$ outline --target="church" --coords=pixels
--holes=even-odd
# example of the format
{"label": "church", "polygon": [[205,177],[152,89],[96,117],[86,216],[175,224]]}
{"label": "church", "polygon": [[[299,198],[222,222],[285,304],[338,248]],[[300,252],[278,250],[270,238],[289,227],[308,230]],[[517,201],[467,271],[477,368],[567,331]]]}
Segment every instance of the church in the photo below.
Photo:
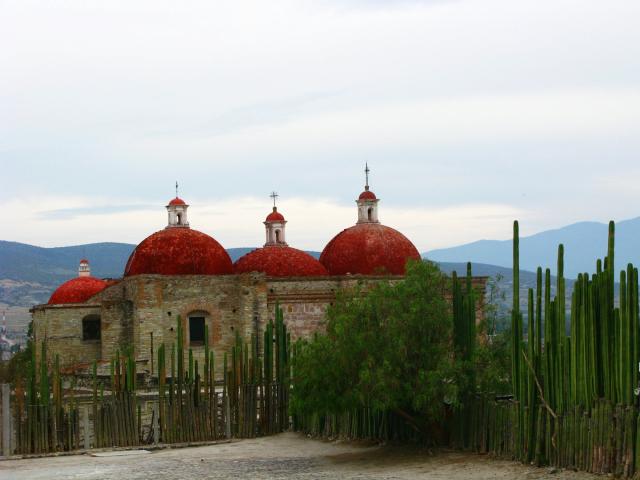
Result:
{"label": "church", "polygon": [[[368,186],[368,174],[366,185],[357,200],[357,222],[339,233],[325,246],[319,260],[304,251],[289,246],[286,240],[286,219],[275,205],[264,221],[266,239],[264,246],[248,253],[233,263],[223,246],[211,236],[190,227],[188,219],[189,204],[177,196],[167,203],[168,226],[143,239],[130,255],[121,279],[105,280],[92,277],[88,260],[80,260],[78,276],[60,285],[45,304],[32,307],[32,314],[37,356],[41,351],[41,344],[46,341],[48,361],[59,355],[61,365],[71,371],[85,369],[95,361],[109,362],[117,351],[133,351],[139,373],[153,374],[153,352],[163,343],[170,345],[177,340],[176,324],[178,317],[183,324],[185,347],[192,349],[194,358],[203,364],[205,331],[218,363],[233,344],[237,333],[247,340],[274,317],[276,303],[283,309],[285,322],[293,339],[308,336],[323,329],[327,308],[334,300],[337,291],[358,286],[367,287],[381,281],[396,281],[402,278],[407,261],[422,258],[413,243],[400,232],[380,223],[378,215],[379,200]],[[484,291],[485,277],[474,278],[476,287]]]}

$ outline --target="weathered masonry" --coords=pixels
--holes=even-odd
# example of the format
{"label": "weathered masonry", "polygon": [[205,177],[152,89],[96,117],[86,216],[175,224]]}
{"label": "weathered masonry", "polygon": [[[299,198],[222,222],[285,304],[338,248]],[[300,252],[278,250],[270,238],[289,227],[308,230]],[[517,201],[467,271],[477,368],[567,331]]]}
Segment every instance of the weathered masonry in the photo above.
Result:
{"label": "weathered masonry", "polygon": [[[232,263],[225,249],[211,236],[190,228],[187,216],[188,205],[177,196],[167,204],[168,224],[166,228],[150,235],[138,245],[129,258],[122,279],[105,280],[92,277],[88,260],[81,260],[78,277],[66,282],[55,291],[47,304],[33,307],[34,332],[37,345],[46,341],[49,360],[58,354],[63,367],[85,367],[96,361],[108,361],[118,352],[133,352],[139,373],[153,373],[153,352],[163,343],[168,345],[176,341],[176,320],[181,319],[187,347],[192,349],[195,359],[203,362],[205,333],[209,334],[208,343],[219,356],[230,349],[237,334],[248,340],[272,318],[277,304],[283,309],[288,329],[293,338],[304,337],[324,328],[326,310],[339,290],[369,286],[378,282],[393,282],[402,279],[407,261],[421,259],[417,249],[403,234],[380,223],[378,217],[378,198],[369,189],[368,182],[357,200],[358,219],[355,225],[342,231],[329,242],[318,260],[307,253],[289,246],[285,240],[286,220],[274,205],[265,222],[266,244]],[[474,282],[479,291],[484,291],[485,278],[476,278]]]}

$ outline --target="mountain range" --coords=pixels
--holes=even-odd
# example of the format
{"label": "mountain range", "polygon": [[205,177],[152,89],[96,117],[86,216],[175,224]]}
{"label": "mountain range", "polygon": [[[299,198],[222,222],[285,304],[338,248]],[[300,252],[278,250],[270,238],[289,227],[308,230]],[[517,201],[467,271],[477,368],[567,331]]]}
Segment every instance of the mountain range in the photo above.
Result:
{"label": "mountain range", "polygon": [[[117,278],[121,276],[127,260],[135,245],[109,242],[65,247],[46,248],[8,241],[0,241],[0,308],[20,308],[21,317],[28,318],[27,307],[46,302],[54,289],[63,282],[76,276],[79,259],[85,257],[90,260],[93,275],[102,278]],[[525,302],[527,289],[535,287],[536,280],[535,271],[538,265],[549,268],[555,273],[558,243],[565,245],[565,276],[570,279],[576,277],[579,272],[594,272],[596,258],[601,258],[606,254],[608,228],[606,224],[595,222],[582,222],[520,238],[521,298]],[[425,252],[423,257],[438,263],[443,271],[449,273],[455,269],[461,275],[466,271],[466,262],[471,260],[474,275],[492,277],[499,309],[505,311],[510,309],[512,281],[512,240],[481,240],[468,244]],[[629,262],[640,265],[640,249],[638,243],[640,236],[640,218],[619,222],[616,226],[616,263],[619,270]],[[227,249],[232,261],[254,249],[245,247]],[[566,292],[570,294],[572,283],[569,279]],[[308,251],[317,258],[321,254],[316,251]]]}
{"label": "mountain range", "polygon": [[[576,278],[579,273],[595,271],[596,259],[605,257],[607,249],[608,224],[595,222],[580,222],[557,229],[545,231],[529,236],[520,238],[520,268],[524,270],[535,271],[538,266],[551,269],[554,274],[556,270],[558,244],[563,243],[565,252],[564,262],[566,278]],[[507,240],[481,240],[459,246],[429,251],[422,255],[435,262],[457,262],[468,261],[510,268],[512,264],[512,239]],[[623,221],[616,224],[615,251],[616,268],[621,271],[629,262],[640,266],[640,217]]]}

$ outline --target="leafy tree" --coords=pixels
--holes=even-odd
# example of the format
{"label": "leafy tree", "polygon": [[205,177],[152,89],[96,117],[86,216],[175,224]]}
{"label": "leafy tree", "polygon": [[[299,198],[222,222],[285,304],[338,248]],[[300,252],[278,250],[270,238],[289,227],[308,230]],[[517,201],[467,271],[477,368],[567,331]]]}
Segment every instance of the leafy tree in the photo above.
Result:
{"label": "leafy tree", "polygon": [[304,414],[315,412],[338,413],[364,407],[397,413],[420,432],[426,432],[429,424],[442,419],[445,413],[445,403],[456,405],[465,386],[464,366],[454,359],[451,348],[452,322],[451,306],[446,297],[450,281],[435,264],[428,262],[412,262],[407,265],[407,274],[402,281],[377,284],[366,292],[361,289],[340,294],[335,304],[328,312],[327,332],[298,345],[294,368],[293,413]]}

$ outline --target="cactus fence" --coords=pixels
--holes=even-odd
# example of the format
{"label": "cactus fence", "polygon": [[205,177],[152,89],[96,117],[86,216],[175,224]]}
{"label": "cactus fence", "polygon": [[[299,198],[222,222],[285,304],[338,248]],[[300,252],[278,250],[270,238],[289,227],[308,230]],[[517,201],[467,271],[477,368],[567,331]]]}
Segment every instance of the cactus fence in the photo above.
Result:
{"label": "cactus fence", "polygon": [[[157,349],[158,381],[157,390],[138,389],[134,356],[116,354],[110,365],[110,383],[106,386],[98,379],[96,363],[93,367],[93,390],[82,415],[72,382],[65,391],[57,357],[50,372],[47,367],[45,345],[37,369],[34,356],[24,380],[18,383],[13,394],[13,446],[11,454],[40,454],[88,448],[141,446],[153,443],[175,443],[212,441],[233,438],[245,438],[276,433],[289,428],[288,402],[290,383],[290,338],[283,320],[282,310],[277,306],[275,322],[268,322],[263,335],[263,351],[259,356],[257,336],[245,343],[238,335],[229,355],[225,353],[221,373],[216,370],[214,355],[206,340],[204,345],[206,362],[201,369],[191,350],[185,351],[181,320],[177,321],[177,343],[168,348],[163,344]],[[154,404],[153,415],[144,422],[141,405],[150,398]]]}

